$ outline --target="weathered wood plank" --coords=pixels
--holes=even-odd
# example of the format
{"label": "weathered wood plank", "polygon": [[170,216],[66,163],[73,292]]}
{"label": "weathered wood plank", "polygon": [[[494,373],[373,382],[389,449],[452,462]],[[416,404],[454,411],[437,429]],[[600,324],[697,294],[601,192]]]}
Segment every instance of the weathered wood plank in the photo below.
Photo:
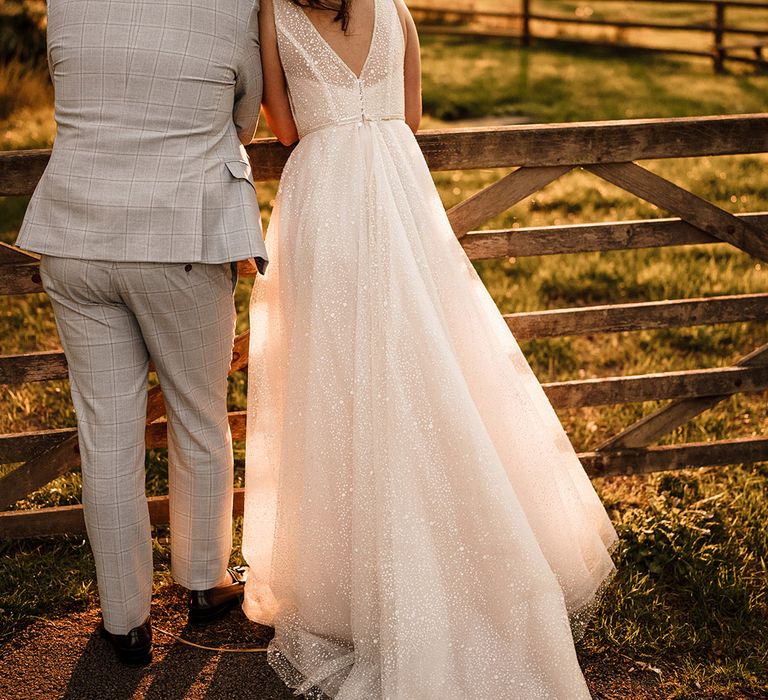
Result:
{"label": "weathered wood plank", "polygon": [[0,196],[15,196],[32,194],[37,183],[41,177],[50,158],[50,149],[28,149],[30,150],[8,151],[0,154]]}
{"label": "weathered wood plank", "polygon": [[[39,454],[18,467],[0,479],[0,510],[6,509],[27,495],[37,490],[80,465],[80,456],[77,433],[75,433],[45,452]],[[155,387],[148,392],[147,411],[147,424],[156,421],[165,414],[165,407],[160,387]]]}
{"label": "weathered wood plank", "polygon": [[6,243],[0,242],[0,266],[33,264],[39,261],[39,256],[25,251],[21,249]]}
{"label": "weathered wood plank", "polygon": [[[526,46],[525,35],[514,29],[486,28],[465,27],[445,24],[431,25],[416,21],[419,34],[428,34],[442,36],[452,36],[465,37],[470,39],[475,38],[505,39],[513,41],[521,41],[522,45]],[[625,42],[607,41],[592,39],[588,42],[589,47],[604,48],[614,51],[626,50],[642,54],[664,54],[708,58],[712,57],[712,50],[700,50],[677,47],[655,47]],[[575,36],[539,36],[535,37],[537,42],[551,42],[563,46],[571,45],[581,47],[585,44],[584,39]],[[734,55],[728,55],[726,60],[750,64],[754,65],[757,61],[753,58]]]}
{"label": "weathered wood plank", "polygon": [[768,321],[768,293],[620,304],[509,314],[504,317],[513,334],[519,339],[550,337],[627,331],[750,321]]}
{"label": "weathered wood plank", "polygon": [[[80,534],[85,532],[85,526],[82,505],[30,510],[0,512],[0,539],[16,539],[69,533]],[[164,525],[169,522],[169,505],[168,496],[148,497],[150,521],[153,526]],[[237,517],[242,516],[244,507],[244,489],[234,489],[233,516]]]}
{"label": "weathered wood plank", "polygon": [[[620,29],[665,29],[675,31],[711,32],[711,28],[687,24],[661,24],[663,23],[583,19],[547,14],[536,13],[526,16],[529,21],[588,26],[599,26]],[[453,35],[469,37],[521,39],[521,33],[514,28],[486,27],[435,23],[433,17],[416,17],[415,21],[420,34]],[[685,49],[679,47],[658,47],[619,42],[590,40],[586,42],[576,35],[570,36],[559,35],[550,37],[538,35],[534,38],[539,42],[555,41],[561,43],[579,42],[594,45],[628,49],[636,48],[639,52],[681,53],[698,56],[710,56],[711,52],[703,50]],[[459,14],[452,11],[446,11],[446,15]],[[478,13],[478,17],[485,18],[485,13]]]}
{"label": "weathered wood plank", "polygon": [[[768,114],[633,120],[457,129],[420,132],[418,140],[431,171],[525,166],[580,165],[586,163],[616,162],[677,157],[759,153],[768,152]],[[50,151],[11,151],[0,154],[0,196],[31,194],[50,156]],[[273,139],[260,139],[248,147],[255,179],[261,181],[278,179],[291,150]]]}
{"label": "weathered wood plank", "polygon": [[608,476],[640,474],[719,465],[730,465],[768,461],[768,438],[743,438],[703,443],[689,443],[629,450],[580,453],[579,457],[589,476],[593,478]]}
{"label": "weathered wood plank", "polygon": [[[471,231],[461,238],[462,245],[470,260],[591,252],[614,250],[720,243],[719,239],[678,218],[651,219],[565,226],[528,227],[486,231]],[[739,218],[757,227],[768,228],[768,212],[735,214]],[[254,277],[257,269],[249,260],[239,265],[239,274],[243,277]]]}
{"label": "weathered wood plank", "polygon": [[[590,26],[614,27],[618,29],[650,29],[667,30],[676,32],[681,31],[711,33],[713,28],[707,23],[690,24],[626,21],[608,20],[596,18],[581,18],[558,15],[537,13],[530,16],[531,21],[549,22],[556,24],[568,24]],[[737,35],[750,35],[765,36],[768,31],[758,28],[747,28],[728,26],[727,33]],[[652,47],[645,45],[638,45],[639,50],[648,49],[664,52],[675,53],[685,50],[678,46],[664,47]],[[707,52],[699,51],[697,55],[707,55]],[[631,48],[632,44],[626,45]]]}
{"label": "weathered wood plank", "polygon": [[[16,355],[0,356],[0,384],[8,384],[15,385],[30,382],[67,379],[68,375],[66,358],[63,352],[59,350]],[[248,342],[248,335],[244,334],[236,339],[233,354],[233,364],[230,371],[234,372],[247,366]],[[153,393],[150,403],[156,400]]]}
{"label": "weathered wood plank", "polygon": [[[730,393],[768,389],[768,367],[760,365],[755,367],[697,370],[628,377],[618,377],[545,384],[544,388],[549,398],[557,408],[657,399],[685,393],[711,394],[713,385],[721,392],[725,386]],[[70,429],[18,435],[0,436],[0,456],[4,462],[14,462],[23,449],[33,450],[41,445],[50,445],[51,449],[38,455],[0,480],[1,505],[8,506],[77,465],[77,449],[65,451],[66,444],[76,443],[76,431]],[[167,443],[167,424],[163,421],[150,423],[147,428],[147,447],[164,447]],[[236,412],[228,414],[234,440],[241,440],[245,438],[246,412]],[[1,500],[10,500],[5,505]],[[763,360],[768,363],[768,355]]]}
{"label": "weathered wood plank", "polygon": [[[167,447],[167,424],[165,420],[160,421],[149,424],[146,431],[146,439],[147,449]],[[245,439],[246,422],[247,411],[229,412],[229,422],[233,440],[237,441]]]}
{"label": "weathered wood plank", "polygon": [[[30,256],[24,260],[19,259],[14,262],[10,260],[6,263],[0,258],[0,295],[17,295],[44,292],[39,272],[39,265],[36,259]],[[251,260],[239,262],[238,269],[239,275],[246,277],[256,275],[256,266]]]}
{"label": "weathered wood plank", "polygon": [[[692,443],[642,449],[607,452],[586,452],[578,455],[588,474],[593,478],[608,476],[638,474],[687,468],[755,462],[768,460],[768,438],[746,438],[707,443]],[[0,539],[23,538],[85,532],[82,505],[22,511],[8,511],[0,513]],[[148,498],[152,526],[168,524],[169,516],[168,496]],[[244,501],[244,489],[235,489],[233,515],[237,517],[243,515]]]}
{"label": "weathered wood plank", "polygon": [[531,21],[547,22],[557,24],[569,24],[585,26],[607,27],[621,29],[652,29],[674,31],[711,32],[711,28],[706,24],[696,24],[672,22],[667,23],[648,21],[635,21],[604,19],[597,17],[577,17],[547,13],[537,13],[529,15]]}
{"label": "weathered wood plank", "polygon": [[26,265],[6,266],[0,266],[0,295],[19,295],[44,292],[38,266],[38,264],[30,264]]}
{"label": "weathered wood plank", "polygon": [[745,219],[739,218],[665,179],[634,163],[626,163],[587,165],[585,169],[622,188],[678,216],[682,219],[725,242],[729,243],[763,261],[768,261],[768,233],[753,225]]}
{"label": "weathered wood plank", "polygon": [[[641,220],[507,229],[470,232],[460,240],[468,257],[473,260],[591,252],[702,244],[721,243],[719,239],[677,218],[666,218],[653,220]],[[768,226],[768,213],[740,215],[760,226]]]}
{"label": "weathered wood plank", "polygon": [[16,385],[31,382],[66,379],[68,375],[66,358],[62,351],[46,351],[19,355],[0,356],[0,384],[9,384]]}
{"label": "weathered wood plank", "polygon": [[229,373],[231,374],[237,371],[243,370],[248,366],[249,354],[250,332],[245,332],[235,338],[231,363]]}
{"label": "weathered wood plank", "polygon": [[254,277],[257,273],[257,269],[255,263],[251,258],[247,260],[241,261],[238,264],[238,275],[241,277]]}
{"label": "weathered wood plank", "polygon": [[491,10],[487,11],[480,11],[475,9],[428,6],[409,3],[409,9],[411,13],[423,13],[431,15],[443,15],[456,16],[468,19],[472,19],[478,17],[486,17],[492,19],[499,19],[512,20],[522,18],[522,13],[514,11]]}
{"label": "weathered wood plank", "polygon": [[[660,158],[755,153],[768,152],[768,114],[741,116],[737,118],[717,117],[647,120],[630,120],[544,125],[531,125],[424,132],[419,135],[419,142],[431,171],[522,166],[580,165],[586,163],[607,163]],[[763,134],[756,133],[760,129],[766,129]]]}
{"label": "weathered wood plank", "polygon": [[[80,465],[80,459],[76,433],[49,450],[34,457],[0,479],[0,510],[6,509],[28,494],[41,488],[54,479]],[[153,423],[165,415],[165,407],[161,387],[157,386],[148,391],[147,408],[147,424]],[[235,338],[230,373],[247,367],[248,356],[249,334],[245,333]]]}
{"label": "weathered wood plank", "polygon": [[27,495],[41,488],[54,479],[70,471],[80,464],[80,458],[77,434],[75,433],[50,449],[34,457],[4,476],[0,480],[0,510],[6,509]]}
{"label": "weathered wood plank", "polygon": [[[661,218],[663,219],[623,221],[603,223],[520,228],[469,232],[460,239],[465,252],[471,260],[592,252],[615,250],[722,243],[719,239],[678,218]],[[735,214],[753,225],[768,229],[768,212]],[[244,277],[253,277],[256,272],[255,267],[242,265],[239,274]]]}
{"label": "weathered wood plank", "polygon": [[0,464],[5,464],[26,461],[54,447],[77,433],[76,428],[65,428],[21,433],[0,435]]}
{"label": "weathered wood plank", "polygon": [[495,28],[491,27],[485,28],[473,27],[445,24],[430,24],[424,21],[416,19],[416,25],[420,35],[428,35],[447,36],[472,38],[503,39],[515,41],[520,41],[524,38],[519,31],[515,29],[507,29],[499,27]]}
{"label": "weathered wood plank", "polygon": [[547,383],[542,386],[553,405],[558,408],[572,408],[589,406],[639,402],[687,397],[710,396],[768,390],[768,367],[728,367],[697,370],[689,370],[620,377],[612,377]]}
{"label": "weathered wood plank", "polygon": [[[638,448],[646,446],[686,423],[693,418],[733,395],[729,393],[713,396],[677,399],[641,419],[599,445],[595,451]],[[735,362],[735,367],[763,367],[768,365],[768,343]]]}
{"label": "weathered wood plank", "polygon": [[147,398],[147,417],[146,421],[148,425],[160,419],[166,415],[166,409],[162,389],[159,385],[153,387],[148,391]]}
{"label": "weathered wood plank", "polygon": [[536,192],[571,170],[571,166],[551,166],[530,168],[523,166],[450,209],[447,214],[457,238],[461,239],[467,232],[508,209],[518,202]]}
{"label": "weathered wood plank", "polygon": [[[464,10],[449,8],[442,10],[450,14],[466,12],[479,16],[486,16],[494,18],[503,18],[517,15],[514,11],[502,10]],[[760,2],[757,0],[716,0],[727,7],[752,8],[750,9],[761,8],[768,9],[768,2]],[[420,11],[440,12],[441,8],[415,4],[413,6],[409,4],[409,8],[413,11]],[[700,5],[710,7],[714,4],[715,0],[686,0],[686,4],[691,5]],[[648,4],[661,4],[668,5],[669,0],[644,0]],[[624,4],[626,0],[602,0],[606,2],[612,1],[616,4]]]}
{"label": "weathered wood plank", "polygon": [[[7,464],[31,459],[54,447],[77,433],[76,428],[58,429],[0,435],[0,464]],[[161,448],[167,447],[167,423],[162,420],[148,425],[146,429],[146,445],[148,449]],[[229,419],[233,440],[245,440],[246,411],[229,413]]]}

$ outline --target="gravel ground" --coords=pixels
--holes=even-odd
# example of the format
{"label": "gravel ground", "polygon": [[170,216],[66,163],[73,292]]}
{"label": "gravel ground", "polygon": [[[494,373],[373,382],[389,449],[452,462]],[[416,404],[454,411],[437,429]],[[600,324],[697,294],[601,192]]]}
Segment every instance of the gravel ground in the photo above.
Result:
{"label": "gravel ground", "polygon": [[[203,700],[280,700],[294,697],[267,665],[264,653],[218,653],[190,648],[155,631],[154,662],[147,668],[131,668],[118,663],[108,645],[98,635],[99,611],[94,609],[57,618],[37,620],[0,649],[0,699],[5,700],[51,700],[58,697],[67,700]],[[186,609],[182,590],[173,586],[156,594],[153,606],[153,624],[199,644],[232,648],[265,646],[270,630],[249,622],[239,610],[212,626],[200,629],[185,627]],[[663,700],[657,675],[639,663],[622,657],[612,658],[602,654],[580,658],[595,700]]]}

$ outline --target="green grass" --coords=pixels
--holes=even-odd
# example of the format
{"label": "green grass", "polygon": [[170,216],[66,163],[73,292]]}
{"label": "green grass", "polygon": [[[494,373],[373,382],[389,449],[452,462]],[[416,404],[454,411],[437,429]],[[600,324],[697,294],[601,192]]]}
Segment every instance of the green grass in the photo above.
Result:
{"label": "green grass", "polygon": [[675,58],[659,54],[615,54],[608,49],[582,46],[578,52],[558,50],[544,46],[524,51],[497,39],[471,40],[464,38],[436,39],[425,36],[423,43],[424,63],[431,68],[424,75],[424,109],[430,117],[448,120],[485,117],[497,115],[521,116],[536,122],[580,121],[608,119],[690,116],[712,114],[760,112],[765,109],[768,86],[768,74],[755,73],[751,68],[738,68],[726,76],[714,75],[709,60],[694,58]]}
{"label": "green grass", "polygon": [[602,606],[584,647],[595,650],[606,648],[661,666],[669,697],[737,697],[742,693],[766,693],[768,646],[765,629],[768,602],[766,598],[768,539],[764,525],[768,510],[768,470],[765,466],[735,467],[658,474],[646,480],[632,480],[626,492],[623,483],[600,489],[622,539],[617,558],[619,573],[617,584]]}
{"label": "green grass", "polygon": [[[622,537],[616,555],[618,574],[581,646],[588,652],[629,655],[661,669],[665,695],[674,699],[768,697],[768,571],[768,470],[765,465],[735,466],[596,480],[595,484]],[[707,60],[650,57],[586,49],[576,54],[543,47],[523,52],[496,41],[472,42],[426,38],[424,44],[426,126],[444,126],[454,120],[513,114],[537,122],[749,112],[764,110],[768,77],[745,72],[715,77]],[[767,291],[766,266],[724,245],[487,261],[477,266],[502,312],[594,304]],[[529,341],[521,344],[541,381],[728,365],[766,340],[766,323],[737,323],[716,326]],[[0,543],[0,644],[38,615],[49,616],[95,604],[92,558],[82,537],[69,536]],[[665,216],[659,210],[579,170],[559,180],[489,223],[488,228],[573,223]],[[733,212],[768,211],[768,157],[748,156],[647,162],[645,166]],[[662,440],[671,443],[768,434],[768,409],[764,395],[732,397]],[[75,425],[65,381],[11,388],[0,416],[0,432]],[[57,343],[50,307],[43,296],[7,298],[0,309],[0,353],[52,349]],[[652,403],[562,411],[560,415],[578,450],[588,449],[655,408]],[[0,124],[3,148],[45,145],[53,138],[50,105],[20,104]],[[497,170],[441,173],[434,177],[447,207],[500,177]],[[57,480],[16,506],[22,508],[77,503],[80,497],[78,473]],[[12,242],[26,205],[26,198],[0,200],[0,239]],[[154,495],[166,489],[166,454],[159,449],[148,456],[148,491]],[[156,541],[156,585],[168,584],[168,547],[164,539]],[[244,408],[245,377],[231,377],[230,407]],[[239,330],[246,328],[249,281],[238,287]],[[266,217],[276,188],[271,184],[259,187]],[[237,480],[242,483],[243,446],[236,446]]]}

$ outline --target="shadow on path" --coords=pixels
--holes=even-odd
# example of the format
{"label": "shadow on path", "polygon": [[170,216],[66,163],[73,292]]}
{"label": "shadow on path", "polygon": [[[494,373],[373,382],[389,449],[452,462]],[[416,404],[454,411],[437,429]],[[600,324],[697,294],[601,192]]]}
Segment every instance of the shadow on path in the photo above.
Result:
{"label": "shadow on path", "polygon": [[[152,615],[155,628],[155,647],[153,663],[146,667],[132,668],[117,662],[110,645],[98,635],[99,611],[95,609],[54,619],[39,619],[0,649],[0,699],[5,700],[135,700],[288,700],[294,697],[268,665],[265,653],[223,653],[190,648],[156,631],[162,628],[193,642],[213,647],[242,648],[264,647],[272,630],[250,623],[239,609],[211,627],[195,628],[186,626],[186,608],[182,591],[171,587],[156,594]],[[579,654],[594,700],[663,700],[664,696],[658,676],[633,663],[630,659],[608,652],[604,654]]]}
{"label": "shadow on path", "polygon": [[[0,651],[0,699],[5,700],[107,700],[232,700],[238,698],[253,700],[287,700],[294,697],[268,665],[265,653],[221,653],[192,648],[155,631],[153,663],[145,667],[130,667],[118,662],[111,647],[98,633],[100,617],[97,609],[82,613],[74,613],[58,619],[39,619],[23,631]],[[195,643],[216,647],[235,648],[264,647],[268,641],[271,630],[252,623],[239,611],[232,612],[225,620],[204,628],[193,628],[186,625],[186,609],[179,591],[172,591],[159,597],[153,608],[153,624]]]}
{"label": "shadow on path", "polygon": [[108,697],[112,700],[121,700],[133,698],[137,689],[148,672],[146,668],[130,668],[118,663],[108,645],[101,637],[97,629],[92,632],[80,654],[61,700],[84,700],[88,698],[104,698]]}

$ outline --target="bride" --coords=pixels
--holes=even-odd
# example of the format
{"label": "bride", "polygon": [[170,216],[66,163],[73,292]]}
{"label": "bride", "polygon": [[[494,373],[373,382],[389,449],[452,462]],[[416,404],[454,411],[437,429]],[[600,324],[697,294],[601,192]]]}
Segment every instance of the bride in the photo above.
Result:
{"label": "bride", "polygon": [[244,554],[251,568],[244,606],[250,619],[276,628],[267,658],[289,687],[310,697],[399,700],[590,698],[574,649],[592,604],[614,569],[609,552],[617,536],[554,411],[496,307],[455,238],[413,133],[421,118],[419,46],[415,28],[403,0],[262,0],[260,23],[267,121],[283,144],[300,140],[285,167],[267,238],[271,267],[252,297]]}

